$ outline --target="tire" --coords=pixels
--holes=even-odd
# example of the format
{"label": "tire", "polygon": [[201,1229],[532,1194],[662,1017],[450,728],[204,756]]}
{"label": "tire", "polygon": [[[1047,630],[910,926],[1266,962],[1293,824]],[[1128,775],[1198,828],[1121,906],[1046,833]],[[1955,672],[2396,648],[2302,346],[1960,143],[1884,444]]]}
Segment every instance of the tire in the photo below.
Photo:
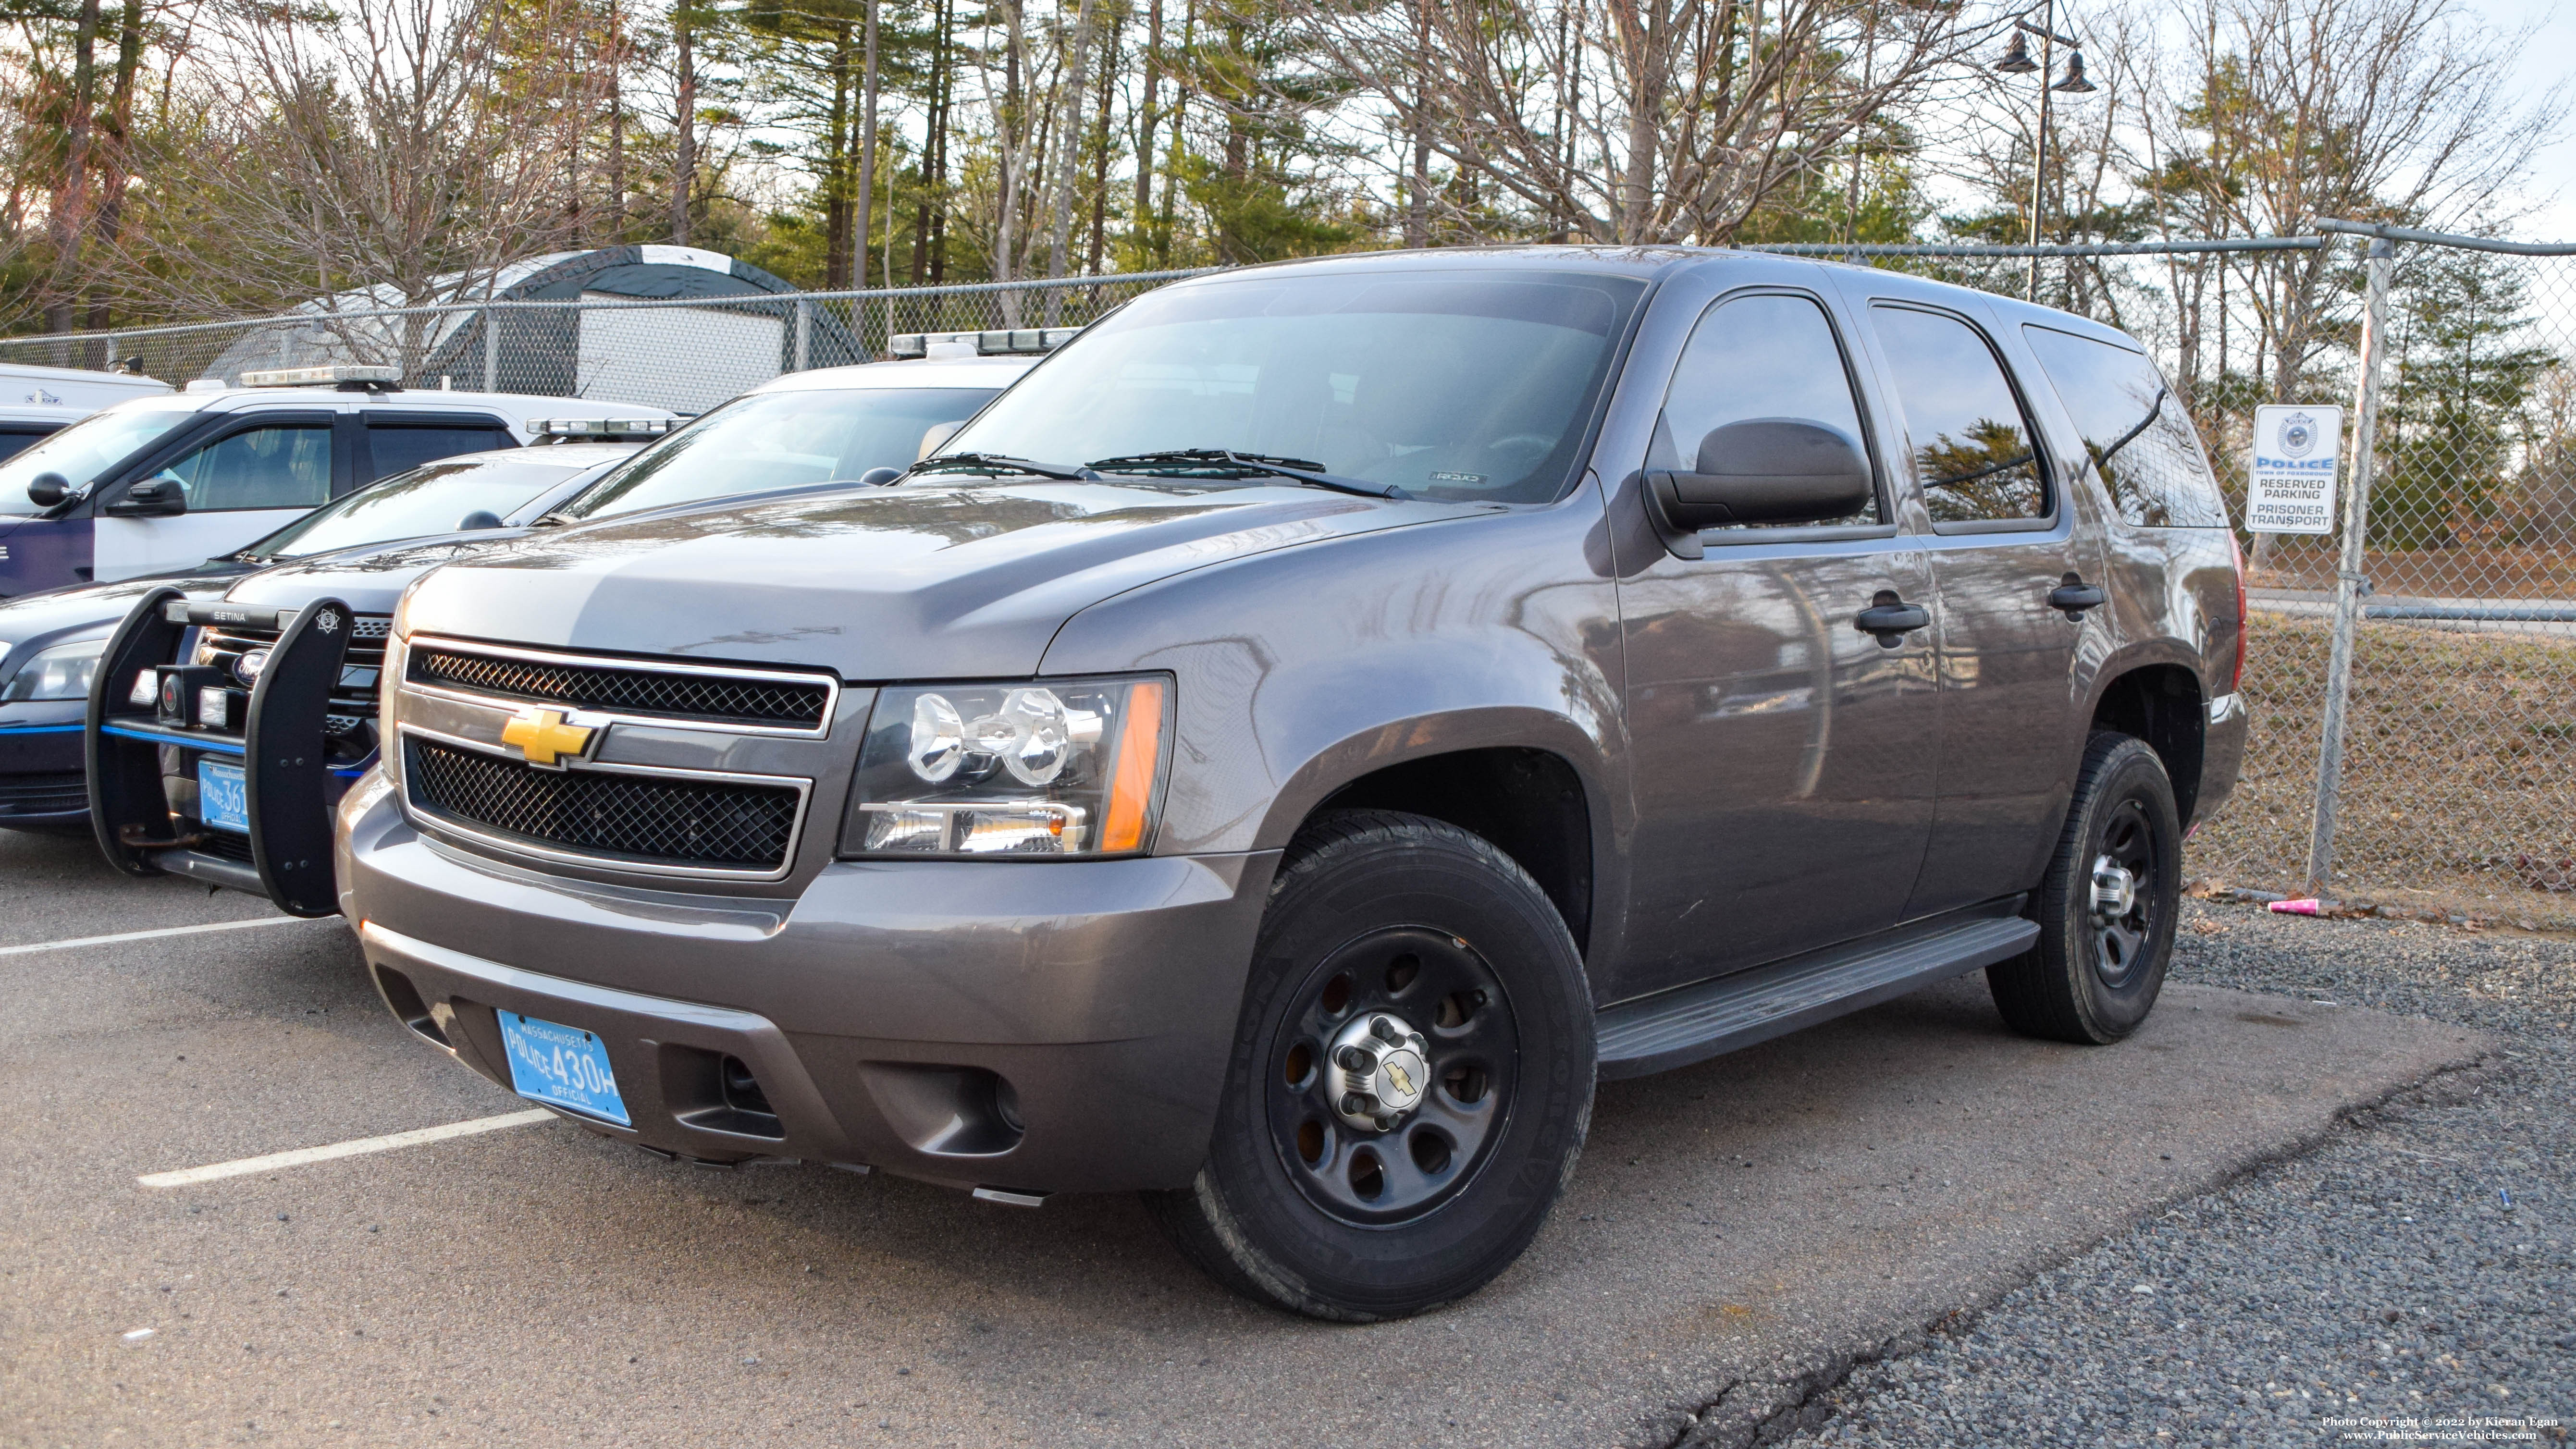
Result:
{"label": "tire", "polygon": [[[2031,911],[2042,932],[2033,950],[1986,970],[1992,998],[2009,1027],[2025,1035],[2080,1044],[2108,1044],[2123,1039],[2145,1021],[2160,991],[2171,955],[2181,890],[2181,831],[2170,780],[2153,748],[2132,736],[2100,731],[2090,737],[2065,826]],[[2129,890],[2119,891],[2117,876],[2096,883],[2096,865],[2104,861],[2128,874]]]}
{"label": "tire", "polygon": [[[1252,1299],[1315,1318],[1362,1323],[1416,1314],[1472,1293],[1512,1264],[1539,1230],[1573,1171],[1588,1128],[1595,1076],[1593,1014],[1580,957],[1561,917],[1531,877],[1492,843],[1449,824],[1391,811],[1348,811],[1319,816],[1290,844],[1274,882],[1257,941],[1209,1157],[1189,1188],[1144,1195],[1179,1250],[1217,1281]],[[1355,1060],[1382,1096],[1349,1094]],[[1413,1104],[1395,1102],[1427,1059]]]}

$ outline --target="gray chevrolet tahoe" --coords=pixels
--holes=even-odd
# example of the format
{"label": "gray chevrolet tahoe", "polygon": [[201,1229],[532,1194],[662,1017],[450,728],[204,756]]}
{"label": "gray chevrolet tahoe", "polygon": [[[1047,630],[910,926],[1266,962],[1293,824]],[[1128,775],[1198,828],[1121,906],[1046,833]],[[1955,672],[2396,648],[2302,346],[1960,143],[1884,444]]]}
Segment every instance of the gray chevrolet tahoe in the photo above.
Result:
{"label": "gray chevrolet tahoe", "polygon": [[2189,421],[2134,341],[2074,316],[1891,273],[1696,249],[1515,248],[1361,256],[1244,270],[1160,289],[1088,329],[895,483],[558,530],[438,567],[404,596],[383,674],[383,761],[339,807],[337,888],[386,1003],[428,1044],[599,1133],[702,1163],[792,1159],[886,1170],[1029,1206],[1056,1192],[1141,1189],[1181,1250],[1231,1288],[1300,1313],[1357,1321],[1412,1313],[1476,1290],[1530,1243],[1576,1164],[1597,1080],[1678,1067],[1980,968],[2013,1028],[2076,1043],[2116,1042],[2151,1010],[2171,949],[2185,832],[2228,794],[2242,754],[2240,570],[2221,501]]}

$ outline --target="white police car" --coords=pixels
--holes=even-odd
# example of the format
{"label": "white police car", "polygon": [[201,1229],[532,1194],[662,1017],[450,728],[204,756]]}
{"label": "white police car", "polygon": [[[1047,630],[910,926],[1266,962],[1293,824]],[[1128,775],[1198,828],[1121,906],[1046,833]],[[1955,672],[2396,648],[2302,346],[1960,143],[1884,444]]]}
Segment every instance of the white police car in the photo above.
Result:
{"label": "white police car", "polygon": [[[0,597],[142,576],[226,554],[379,477],[452,455],[520,445],[534,435],[530,423],[564,411],[565,399],[500,393],[402,391],[393,368],[337,365],[245,374],[242,388],[197,381],[185,391],[117,402],[0,462]],[[579,408],[601,416],[667,419],[667,409],[585,400]]]}

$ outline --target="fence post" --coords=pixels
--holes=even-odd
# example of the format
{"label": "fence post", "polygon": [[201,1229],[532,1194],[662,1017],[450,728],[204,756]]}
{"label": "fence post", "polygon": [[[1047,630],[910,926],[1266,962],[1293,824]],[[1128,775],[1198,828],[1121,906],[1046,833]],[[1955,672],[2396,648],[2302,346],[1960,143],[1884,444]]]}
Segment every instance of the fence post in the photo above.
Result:
{"label": "fence post", "polygon": [[483,352],[483,371],[482,392],[498,392],[499,355],[498,314],[494,309],[487,307],[482,310]]}
{"label": "fence post", "polygon": [[802,371],[810,368],[813,304],[809,299],[799,298],[794,304],[793,371]]}
{"label": "fence post", "polygon": [[2387,297],[2393,274],[2393,241],[2374,236],[2367,252],[2367,302],[2361,342],[2359,395],[2356,410],[2353,479],[2346,495],[2330,661],[2323,713],[2306,885],[2309,895],[2323,897],[2330,883],[2344,733],[2357,628],[2367,584],[2364,567],[2375,456],[2375,432],[2381,405]]}

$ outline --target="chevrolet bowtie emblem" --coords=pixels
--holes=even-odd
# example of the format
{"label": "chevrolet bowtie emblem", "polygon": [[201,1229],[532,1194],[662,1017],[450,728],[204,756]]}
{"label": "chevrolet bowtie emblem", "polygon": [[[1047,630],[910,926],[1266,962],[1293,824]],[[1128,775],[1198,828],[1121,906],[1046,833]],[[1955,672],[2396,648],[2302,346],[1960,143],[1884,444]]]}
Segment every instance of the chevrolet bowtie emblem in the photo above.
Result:
{"label": "chevrolet bowtie emblem", "polygon": [[598,730],[594,727],[568,722],[561,711],[531,707],[520,711],[510,719],[501,732],[501,742],[519,747],[530,765],[560,769],[562,757],[580,757],[585,754]]}
{"label": "chevrolet bowtie emblem", "polygon": [[1407,1072],[1399,1065],[1389,1061],[1384,1068],[1389,1079],[1399,1092],[1409,1095],[1414,1093],[1416,1089]]}

